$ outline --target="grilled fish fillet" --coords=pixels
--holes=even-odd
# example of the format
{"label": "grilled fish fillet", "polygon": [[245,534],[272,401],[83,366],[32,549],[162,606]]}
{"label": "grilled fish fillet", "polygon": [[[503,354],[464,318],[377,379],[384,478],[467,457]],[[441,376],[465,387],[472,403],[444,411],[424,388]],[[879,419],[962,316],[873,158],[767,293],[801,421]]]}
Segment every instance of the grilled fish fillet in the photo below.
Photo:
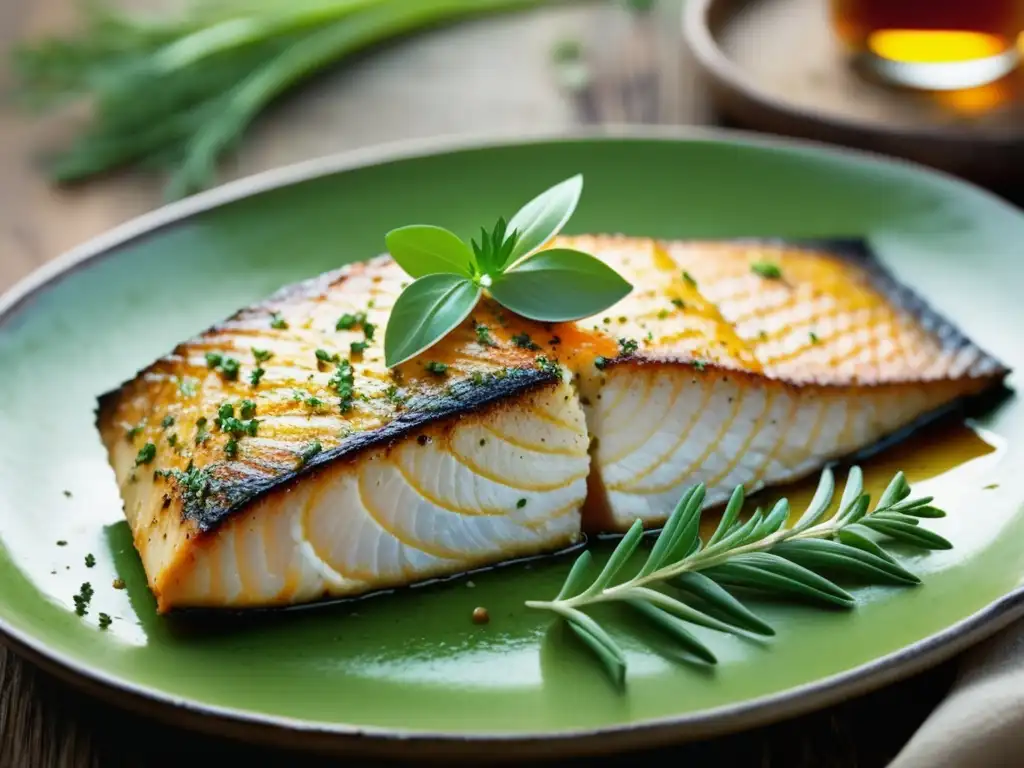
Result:
{"label": "grilled fish fillet", "polygon": [[603,316],[578,323],[543,324],[526,321],[485,298],[465,323],[425,353],[389,372],[381,345],[389,311],[408,278],[387,255],[290,286],[189,340],[98,401],[97,425],[123,498],[126,516],[160,613],[182,607],[247,607],[287,605],[402,586],[565,547],[587,532],[622,530],[638,517],[653,527],[664,521],[687,486],[704,481],[709,505],[722,502],[737,483],[752,490],[809,475],[828,461],[866,448],[1000,382],[1008,371],[883,271],[859,242],[787,243],[769,241],[663,242],[614,236],[557,237],[550,245],[584,249],[607,261],[635,286],[633,292]]}

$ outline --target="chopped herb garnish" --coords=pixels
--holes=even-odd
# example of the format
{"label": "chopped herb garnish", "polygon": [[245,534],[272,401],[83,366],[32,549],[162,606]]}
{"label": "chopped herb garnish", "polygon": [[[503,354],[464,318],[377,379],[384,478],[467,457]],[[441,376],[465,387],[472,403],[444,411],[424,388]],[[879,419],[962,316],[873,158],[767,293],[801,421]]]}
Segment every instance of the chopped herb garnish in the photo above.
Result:
{"label": "chopped herb garnish", "polygon": [[261,367],[256,367],[250,374],[250,383],[253,387],[257,387],[265,374],[265,370]]}
{"label": "chopped herb garnish", "polygon": [[520,498],[517,502],[516,507],[520,509],[526,506],[528,500],[524,498]]}
{"label": "chopped herb garnish", "polygon": [[663,320],[669,317],[670,313],[667,309],[662,309],[658,312],[657,316],[659,320]]}
{"label": "chopped herb garnish", "polygon": [[206,426],[208,422],[206,417],[201,417],[196,421],[197,433],[195,439],[195,444],[199,445],[207,440],[209,436]]}
{"label": "chopped herb garnish", "polygon": [[239,412],[242,419],[250,419],[255,415],[257,407],[254,401],[247,399],[243,399],[239,405]]}
{"label": "chopped herb garnish", "polygon": [[350,350],[351,354],[356,355],[361,355],[369,346],[369,341],[357,341],[350,344]]}
{"label": "chopped herb garnish", "polygon": [[561,375],[561,370],[558,364],[548,358],[544,355],[539,355],[535,361],[538,368],[544,373],[554,375]]}
{"label": "chopped herb garnish", "polygon": [[87,608],[93,596],[94,592],[90,583],[86,582],[81,585],[79,593],[73,596],[73,601],[75,605],[75,611],[77,615],[82,616],[87,612]]}
{"label": "chopped herb garnish", "polygon": [[477,324],[475,330],[477,341],[482,345],[494,347],[496,344],[491,336],[489,328],[485,325],[481,324]]}
{"label": "chopped herb garnish", "polygon": [[319,440],[314,440],[302,449],[299,455],[300,465],[304,465],[316,455],[322,451],[322,446]]}
{"label": "chopped herb garnish", "polygon": [[684,270],[682,273],[683,280],[692,286],[696,287],[697,283],[696,279],[687,271]]}
{"label": "chopped herb garnish", "polygon": [[272,315],[270,324],[273,329],[286,329],[289,327],[287,323],[279,312],[274,312]]}
{"label": "chopped herb garnish", "polygon": [[85,557],[85,560],[84,560],[86,567],[90,568],[94,567],[96,563],[96,559],[92,553],[88,553]]}
{"label": "chopped herb garnish", "polygon": [[767,279],[778,279],[782,277],[782,273],[779,267],[772,263],[764,261],[760,261],[751,264],[751,271],[760,276]]}
{"label": "chopped herb garnish", "polygon": [[704,371],[706,368],[706,362],[698,359],[693,361],[693,366],[699,371]]}
{"label": "chopped herb garnish", "polygon": [[112,583],[112,587],[118,590],[122,590],[126,588],[126,584],[124,580],[120,578],[115,578]]}
{"label": "chopped herb garnish", "polygon": [[274,354],[268,350],[253,348],[252,352],[255,362],[260,363],[268,361]]}
{"label": "chopped herb garnish", "polygon": [[397,405],[403,405],[407,398],[401,395],[397,386],[392,383],[385,392],[385,397],[391,402]]}
{"label": "chopped herb garnish", "polygon": [[68,498],[72,498],[72,492],[69,490],[63,490],[63,495]]}
{"label": "chopped herb garnish", "polygon": [[176,469],[161,471],[160,474],[165,477],[172,477],[177,481],[184,496],[188,499],[200,502],[204,500],[211,489],[212,483],[212,478],[207,470],[197,469],[191,460],[188,466],[184,472]]}
{"label": "chopped herb garnish", "polygon": [[174,424],[175,420],[173,416],[168,415],[163,418],[161,425],[162,429],[166,429]]}
{"label": "chopped herb garnish", "polygon": [[638,349],[638,343],[636,340],[624,338],[619,339],[620,354],[624,356],[634,354]]}
{"label": "chopped herb garnish", "polygon": [[318,361],[327,363],[336,362],[339,358],[338,354],[332,355],[321,347],[315,351],[315,355]]}
{"label": "chopped herb garnish", "polygon": [[112,621],[109,615],[102,612],[98,614],[99,627],[104,630],[109,627]]}
{"label": "chopped herb garnish", "polygon": [[126,435],[129,441],[133,440],[143,430],[144,426],[144,422],[137,425],[126,430]]}
{"label": "chopped herb garnish", "polygon": [[232,438],[225,445],[224,449],[225,453],[228,458],[233,458],[237,456],[238,448],[238,443],[236,439]]}
{"label": "chopped herb garnish", "polygon": [[232,380],[236,380],[238,377],[240,366],[239,361],[233,358],[225,358],[222,363],[220,369],[225,378]]}
{"label": "chopped herb garnish", "polygon": [[435,361],[428,361],[424,367],[430,373],[441,376],[445,375],[448,370],[449,366],[443,363]]}
{"label": "chopped herb garnish", "polygon": [[685,302],[680,298],[676,297],[676,298],[671,299],[671,303],[677,308],[681,309],[685,308]]}
{"label": "chopped herb garnish", "polygon": [[334,373],[328,383],[328,387],[334,389],[338,394],[340,398],[340,409],[343,414],[351,410],[354,394],[354,375],[352,367],[349,361],[343,359],[339,363]]}
{"label": "chopped herb garnish", "polygon": [[223,358],[220,354],[213,352],[208,352],[204,355],[208,368],[217,368],[222,364]]}
{"label": "chopped herb garnish", "polygon": [[354,315],[347,313],[340,317],[336,324],[336,330],[348,330],[354,327],[357,321]]}
{"label": "chopped herb garnish", "polygon": [[607,365],[608,361],[606,357],[602,356],[598,356],[594,361],[594,366],[600,370],[605,369]]}
{"label": "chopped herb garnish", "polygon": [[648,332],[645,337],[645,340],[648,344],[653,342],[653,332],[649,331]]}
{"label": "chopped herb garnish", "polygon": [[536,350],[540,349],[539,345],[535,344],[527,333],[523,332],[523,333],[516,334],[511,337],[512,342],[517,346],[524,349],[532,350]]}
{"label": "chopped herb garnish", "polygon": [[820,340],[818,336],[815,332],[811,331],[810,333],[809,331],[809,338],[812,344],[817,344]]}
{"label": "chopped herb garnish", "polygon": [[367,341],[371,341],[373,340],[376,327],[375,325],[369,322],[364,321],[362,325],[364,335]]}
{"label": "chopped herb garnish", "polygon": [[470,379],[472,384],[476,386],[480,386],[484,384],[484,376],[482,372],[478,371],[474,371],[471,375]]}
{"label": "chopped herb garnish", "polygon": [[217,426],[222,427],[222,422],[230,418],[234,417],[234,407],[230,402],[225,402],[218,408],[218,416],[215,422]]}
{"label": "chopped herb garnish", "polygon": [[67,545],[67,541],[65,540],[59,540],[56,542],[57,546],[63,547]]}
{"label": "chopped herb garnish", "polygon": [[155,457],[156,453],[156,448],[155,444],[151,442],[147,442],[140,450],[137,455],[135,463],[135,466],[137,466],[150,463]]}
{"label": "chopped herb garnish", "polygon": [[178,437],[176,433],[171,433],[167,438],[167,442],[172,448],[176,446],[178,441]]}

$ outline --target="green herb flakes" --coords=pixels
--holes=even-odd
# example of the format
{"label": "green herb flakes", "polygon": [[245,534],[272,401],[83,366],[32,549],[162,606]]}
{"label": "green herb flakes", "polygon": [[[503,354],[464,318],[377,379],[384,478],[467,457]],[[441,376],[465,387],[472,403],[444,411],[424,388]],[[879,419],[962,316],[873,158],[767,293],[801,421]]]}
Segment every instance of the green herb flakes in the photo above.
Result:
{"label": "green herb flakes", "polygon": [[288,329],[289,325],[288,324],[280,313],[281,312],[274,312],[271,317],[270,324],[273,329],[283,330],[284,329]]}
{"label": "green herb flakes", "polygon": [[342,413],[346,413],[351,410],[354,396],[354,373],[350,362],[342,359],[339,363],[334,373],[328,383],[328,386],[336,391],[340,399],[339,407]]}
{"label": "green herb flakes", "polygon": [[666,309],[660,309],[657,315],[658,320],[662,320],[667,319],[671,313]]}
{"label": "green herb flakes", "polygon": [[682,277],[685,282],[694,287],[698,286],[697,285],[697,281],[689,272],[684,270],[682,273]]}
{"label": "green herb flakes", "polygon": [[477,324],[475,327],[476,338],[478,343],[485,346],[493,347],[497,346],[491,335],[489,328],[483,324]]}
{"label": "green herb flakes", "polygon": [[100,628],[104,630],[108,628],[112,622],[111,617],[107,614],[102,612],[98,614],[98,624]]}
{"label": "green herb flakes", "polygon": [[206,363],[209,368],[213,369],[218,367],[222,364],[223,356],[214,352],[206,352],[205,357]]}
{"label": "green herb flakes", "polygon": [[225,455],[229,458],[236,458],[238,451],[238,443],[236,439],[232,438],[225,445],[224,449]]}
{"label": "green herb flakes", "polygon": [[96,559],[92,553],[88,553],[85,557],[84,561],[86,566],[86,567],[90,568],[94,567],[96,563]]}
{"label": "green herb flakes", "polygon": [[781,269],[776,265],[770,262],[764,261],[759,261],[751,264],[751,271],[765,279],[780,279],[782,275]]}
{"label": "green herb flakes", "polygon": [[639,344],[636,340],[624,338],[620,338],[618,341],[619,343],[620,355],[625,356],[631,355],[637,352]]}
{"label": "green herb flakes", "polygon": [[597,356],[594,361],[594,366],[600,370],[604,370],[607,366],[608,362],[607,358],[603,356]]}
{"label": "green herb flakes", "polygon": [[521,509],[525,507],[527,503],[527,499],[523,498],[521,498],[517,501],[516,505],[517,509]]}
{"label": "green herb flakes", "polygon": [[561,370],[557,363],[554,362],[544,355],[539,355],[535,360],[536,365],[540,370],[546,374],[560,376],[561,374]]}
{"label": "green herb flakes", "polygon": [[94,590],[89,582],[85,582],[81,586],[78,594],[73,596],[73,600],[75,607],[75,611],[78,616],[84,616],[87,612],[88,607],[94,594]]}
{"label": "green herb flakes", "polygon": [[357,324],[357,320],[355,316],[345,312],[338,320],[336,324],[336,330],[350,330]]}
{"label": "green herb flakes", "polygon": [[820,340],[818,336],[815,332],[811,331],[809,334],[809,339],[812,344],[818,344]]}
{"label": "green herb flakes", "polygon": [[362,355],[369,346],[369,341],[355,341],[350,344],[350,350],[351,354],[356,355]]}
{"label": "green herb flakes", "polygon": [[319,440],[314,440],[303,448],[299,455],[300,466],[306,465],[310,460],[322,451],[322,446]]}
{"label": "green herb flakes", "polygon": [[435,375],[442,376],[446,374],[449,367],[447,364],[435,361],[428,361],[424,366],[426,371]]}
{"label": "green herb flakes", "polygon": [[257,407],[254,401],[247,399],[243,399],[239,405],[239,412],[242,419],[251,419],[256,413]]}
{"label": "green herb flakes", "polygon": [[538,350],[540,349],[539,345],[535,344],[527,333],[523,332],[523,333],[516,334],[511,337],[511,341],[518,347],[529,350]]}
{"label": "green herb flakes", "polygon": [[671,299],[673,306],[679,309],[685,309],[685,302],[680,298],[676,297]]}
{"label": "green herb flakes", "polygon": [[252,387],[257,387],[262,379],[266,372],[262,367],[256,367],[250,374],[249,380]]}
{"label": "green herb flakes", "polygon": [[152,462],[156,455],[156,448],[155,444],[151,442],[147,442],[140,450],[137,455],[135,463],[135,467]]}
{"label": "green herb flakes", "polygon": [[256,363],[262,363],[267,361],[273,357],[273,353],[268,350],[252,348],[252,354]]}

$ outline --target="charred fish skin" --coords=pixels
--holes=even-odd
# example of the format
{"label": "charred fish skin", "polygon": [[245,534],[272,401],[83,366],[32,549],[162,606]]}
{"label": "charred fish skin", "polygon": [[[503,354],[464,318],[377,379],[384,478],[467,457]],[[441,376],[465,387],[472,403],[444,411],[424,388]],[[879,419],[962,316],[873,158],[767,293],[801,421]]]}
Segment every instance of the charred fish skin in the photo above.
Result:
{"label": "charred fish skin", "polygon": [[602,258],[635,285],[634,292],[603,316],[575,323],[533,324],[484,298],[468,320],[440,344],[391,372],[384,366],[381,343],[390,307],[409,278],[385,255],[289,285],[178,346],[98,401],[97,424],[124,501],[124,512],[161,613],[180,608],[251,608],[293,605],[405,586],[563,548],[588,534],[622,530],[639,517],[650,527],[660,526],[688,484],[705,482],[709,507],[741,483],[750,491],[810,475],[824,463],[865,450],[1000,382],[1009,371],[884,270],[862,240],[789,241],[773,239],[663,241],[612,235],[558,237],[545,247],[576,247]]}

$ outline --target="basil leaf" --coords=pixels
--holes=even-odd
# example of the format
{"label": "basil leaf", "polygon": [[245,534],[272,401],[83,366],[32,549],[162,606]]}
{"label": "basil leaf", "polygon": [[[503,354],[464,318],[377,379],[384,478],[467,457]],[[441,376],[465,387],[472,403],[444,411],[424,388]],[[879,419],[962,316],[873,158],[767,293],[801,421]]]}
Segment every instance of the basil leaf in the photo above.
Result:
{"label": "basil leaf", "polygon": [[516,242],[504,264],[495,265],[500,269],[542,246],[560,231],[575,209],[582,191],[583,175],[577,174],[542,193],[522,207],[511,219],[506,229],[508,233],[516,232]]}
{"label": "basil leaf", "polygon": [[470,247],[453,233],[443,228],[430,225],[410,225],[390,231],[385,238],[386,246],[391,255],[403,270],[413,278],[417,278],[434,273],[450,273],[471,277],[475,263],[475,257]]}
{"label": "basil leaf", "polygon": [[508,309],[530,319],[547,322],[561,322],[581,319],[607,309],[629,294],[633,287],[616,272],[601,261],[590,255],[570,249],[549,249],[534,253],[495,278],[490,290],[493,297]]}
{"label": "basil leaf", "polygon": [[402,363],[431,346],[460,324],[469,314],[476,305],[481,293],[481,288],[467,278],[452,274],[431,274],[417,279],[406,288],[398,298],[391,312],[385,332],[385,353],[386,365],[390,368]]}

